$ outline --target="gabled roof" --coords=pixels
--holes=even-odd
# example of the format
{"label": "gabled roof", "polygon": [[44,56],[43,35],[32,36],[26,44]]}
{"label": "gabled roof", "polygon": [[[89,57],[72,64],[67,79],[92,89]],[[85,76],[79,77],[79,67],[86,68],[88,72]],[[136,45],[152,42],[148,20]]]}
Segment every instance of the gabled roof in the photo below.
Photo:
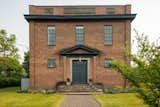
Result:
{"label": "gabled roof", "polygon": [[136,14],[121,14],[105,15],[73,15],[75,16],[67,15],[62,16],[56,15],[33,15],[29,14],[31,15],[24,15],[24,16],[27,21],[34,20],[39,20],[43,21],[41,20],[45,21],[43,20],[47,21],[45,20],[52,21],[90,21],[105,20],[133,20],[136,16]]}
{"label": "gabled roof", "polygon": [[[79,55],[87,55],[94,56],[98,55],[100,51],[96,49],[91,48],[83,45],[76,45],[76,46],[62,50],[60,53],[61,55],[66,56]],[[75,51],[77,51],[78,50],[82,50],[82,52],[80,53]]]}

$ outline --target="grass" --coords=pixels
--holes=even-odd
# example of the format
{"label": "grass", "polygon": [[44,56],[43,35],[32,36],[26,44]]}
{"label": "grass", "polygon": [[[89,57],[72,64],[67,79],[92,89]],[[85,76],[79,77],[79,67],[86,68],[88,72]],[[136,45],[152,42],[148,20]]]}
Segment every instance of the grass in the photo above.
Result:
{"label": "grass", "polygon": [[16,87],[12,87],[14,88],[6,88],[0,89],[0,107],[57,107],[60,102],[61,100],[62,102],[63,96],[64,95],[51,94],[47,95],[41,94],[29,94],[15,93],[17,92],[15,91],[19,89]]}
{"label": "grass", "polygon": [[98,102],[101,102],[99,103],[103,106],[101,107],[148,107],[147,105],[143,104],[143,100],[140,99],[136,97],[136,94],[103,94],[99,95],[94,95]]}

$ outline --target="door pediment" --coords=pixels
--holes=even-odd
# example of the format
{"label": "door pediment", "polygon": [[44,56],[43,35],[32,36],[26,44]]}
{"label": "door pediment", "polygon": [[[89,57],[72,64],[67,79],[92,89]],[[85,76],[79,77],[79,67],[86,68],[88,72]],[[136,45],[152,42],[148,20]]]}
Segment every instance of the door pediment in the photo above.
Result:
{"label": "door pediment", "polygon": [[60,54],[64,56],[73,55],[86,55],[95,56],[99,54],[99,50],[95,49],[82,45],[76,45],[76,46],[62,50],[60,53]]}
{"label": "door pediment", "polygon": [[78,53],[76,54],[85,53],[91,53],[87,51],[82,49],[78,49],[71,52],[71,53],[75,54]]}

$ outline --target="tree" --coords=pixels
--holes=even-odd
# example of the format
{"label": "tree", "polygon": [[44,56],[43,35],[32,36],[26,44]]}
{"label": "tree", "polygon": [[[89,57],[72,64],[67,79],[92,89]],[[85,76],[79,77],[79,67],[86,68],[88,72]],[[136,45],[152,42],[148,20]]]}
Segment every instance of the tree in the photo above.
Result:
{"label": "tree", "polygon": [[0,49],[1,65],[1,72],[5,73],[3,74],[7,76],[9,71],[7,67],[8,67],[7,64],[9,59],[13,59],[17,60],[19,56],[17,52],[18,52],[18,48],[16,48],[15,44],[16,40],[16,36],[13,34],[12,33],[9,37],[8,35],[6,31],[7,30],[2,30],[4,29],[0,30]]}
{"label": "tree", "polygon": [[[133,61],[133,62],[135,66],[133,67],[129,65],[122,61],[113,60],[113,64],[112,62],[113,68],[114,68],[119,72],[127,79],[136,87],[137,87],[137,92],[139,93],[139,97],[143,99],[145,103],[146,103],[152,107],[160,107],[160,48],[159,44],[154,43],[150,43],[146,35],[139,35],[136,31],[137,36],[136,37],[138,51],[136,54],[132,54],[128,51],[126,51],[127,56],[130,57],[131,61]],[[157,39],[157,43],[159,42]]]}
{"label": "tree", "polygon": [[9,37],[8,35],[6,31],[7,30],[2,30],[4,29],[0,30],[0,56],[3,57],[8,57],[17,59],[19,56],[17,52],[18,52],[18,48],[15,47],[16,37],[14,34],[11,34]]}
{"label": "tree", "polygon": [[23,68],[24,68],[26,72],[26,76],[29,77],[29,51],[28,51],[24,53],[24,57]]}
{"label": "tree", "polygon": [[[21,77],[24,77],[25,73],[25,71],[22,66],[17,59],[10,58],[8,57],[0,57],[0,88],[4,87],[17,86],[21,84],[19,84],[20,82]],[[5,72],[4,70],[5,68]]]}
{"label": "tree", "polygon": [[20,80],[20,78],[24,76],[25,74],[24,70],[25,71],[20,63],[19,64],[18,58],[19,56],[17,52],[18,52],[18,47],[17,49],[15,45],[16,41],[16,36],[14,34],[8,35],[6,31],[6,30],[1,29],[3,30],[0,30],[0,87],[15,86],[19,84]]}
{"label": "tree", "polygon": [[[24,71],[23,68],[17,59],[15,59],[7,57],[0,57],[0,74],[5,77],[9,77],[20,78],[24,75]],[[4,71],[5,68],[5,73]]]}

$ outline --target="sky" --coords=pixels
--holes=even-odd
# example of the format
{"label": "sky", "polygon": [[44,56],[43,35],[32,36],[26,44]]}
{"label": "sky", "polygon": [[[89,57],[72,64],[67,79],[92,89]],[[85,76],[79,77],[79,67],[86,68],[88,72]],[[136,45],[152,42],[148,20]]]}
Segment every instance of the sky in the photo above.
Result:
{"label": "sky", "polygon": [[[19,49],[19,53],[21,56],[20,61],[24,60],[23,59],[23,53],[29,49],[29,27],[28,23],[24,18],[23,14],[28,14],[28,6],[31,5],[120,5],[131,4],[132,6],[132,13],[136,13],[137,15],[135,19],[132,23],[132,31],[131,35],[133,40],[135,34],[133,30],[134,29],[136,29],[140,34],[143,33],[148,36],[151,41],[155,41],[159,36],[160,38],[160,26],[159,28],[160,22],[160,0],[0,0],[0,29],[6,29],[9,34],[15,34],[17,37],[16,45]],[[132,47],[132,51],[133,53],[136,49],[133,44]]]}

